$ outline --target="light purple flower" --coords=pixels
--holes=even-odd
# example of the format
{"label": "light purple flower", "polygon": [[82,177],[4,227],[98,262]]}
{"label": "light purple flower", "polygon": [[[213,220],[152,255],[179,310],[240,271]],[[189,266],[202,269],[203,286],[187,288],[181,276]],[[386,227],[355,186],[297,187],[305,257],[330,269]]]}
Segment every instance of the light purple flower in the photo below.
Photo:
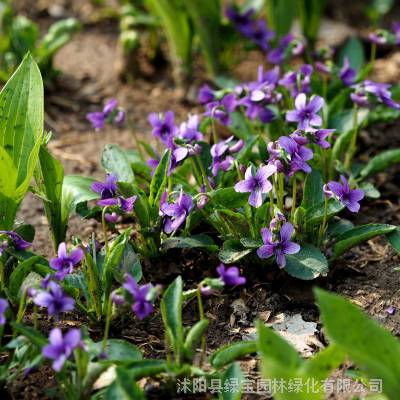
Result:
{"label": "light purple flower", "polygon": [[372,32],[368,35],[368,39],[373,43],[378,45],[382,45],[387,43],[388,41],[387,33],[383,30],[379,29],[374,32]]}
{"label": "light purple flower", "polygon": [[110,224],[114,224],[118,221],[120,217],[117,213],[113,212],[114,213],[106,213],[105,216],[106,221],[110,223]]}
{"label": "light purple flower", "polygon": [[297,56],[301,54],[304,50],[304,43],[297,39],[291,34],[289,34],[281,38],[276,48],[271,50],[268,54],[268,61],[274,64],[281,64],[292,55]]}
{"label": "light purple flower", "polygon": [[300,93],[309,93],[311,90],[311,78],[313,71],[313,67],[308,64],[302,64],[297,72],[292,71],[286,73],[282,79],[280,79],[279,84],[286,88],[292,96],[296,97]]}
{"label": "light purple flower", "polygon": [[290,122],[298,122],[298,129],[304,130],[310,127],[318,127],[322,125],[322,118],[317,114],[322,108],[324,104],[324,101],[322,97],[316,95],[312,96],[309,102],[307,104],[307,98],[304,93],[300,93],[295,100],[295,110],[288,111],[286,115],[286,120]]}
{"label": "light purple flower", "polygon": [[230,114],[237,108],[238,104],[235,93],[231,93],[224,96],[220,101],[216,101],[210,102],[206,104],[206,111],[204,115],[218,120],[221,124],[226,126],[230,124],[231,119]]}
{"label": "light purple flower", "polygon": [[261,166],[256,172],[254,176],[252,173],[252,166],[248,167],[245,174],[245,179],[237,183],[234,188],[236,192],[244,193],[246,192],[250,192],[249,201],[250,205],[257,208],[261,206],[263,202],[263,194],[268,193],[272,190],[272,185],[268,179],[272,175],[277,172],[277,168],[273,165]]}
{"label": "light purple flower", "polygon": [[203,139],[203,135],[199,130],[200,121],[200,117],[197,115],[189,115],[188,120],[185,122],[181,123],[179,130],[179,137],[190,142],[197,141],[202,141]]}
{"label": "light purple flower", "polygon": [[4,325],[6,321],[5,314],[6,311],[9,306],[7,300],[0,298],[0,326]]}
{"label": "light purple flower", "polygon": [[117,193],[117,177],[112,174],[107,175],[105,182],[94,182],[91,187],[94,192],[100,194],[101,198],[97,203],[98,205],[103,206],[110,206],[118,204],[118,200],[115,198]]}
{"label": "light purple flower", "polygon": [[193,201],[190,195],[186,194],[182,191],[175,203],[167,203],[165,199],[166,197],[166,192],[163,196],[162,200],[160,204],[160,212],[164,219],[164,232],[168,234],[178,230],[184,223],[191,210],[193,207]]}
{"label": "light purple flower", "polygon": [[50,265],[53,269],[57,271],[55,275],[56,275],[57,279],[62,279],[68,274],[73,273],[73,267],[78,264],[82,259],[84,254],[82,248],[77,248],[69,253],[68,255],[66,243],[60,243],[58,250],[58,257],[54,258],[50,260]]}
{"label": "light purple flower", "polygon": [[339,76],[345,86],[351,86],[355,81],[357,74],[356,70],[350,67],[350,63],[349,62],[348,57],[345,57],[342,68],[340,71]]}
{"label": "light purple flower", "polygon": [[30,247],[31,247],[32,244],[26,241],[17,233],[13,231],[1,230],[0,231],[0,257],[6,249],[11,245],[12,245],[15,250],[19,251],[23,251]]}
{"label": "light purple flower", "polygon": [[351,189],[346,178],[342,174],[341,177],[342,185],[340,182],[332,181],[325,185],[324,186],[324,193],[328,198],[333,197],[340,201],[340,203],[344,206],[350,211],[355,213],[359,211],[360,207],[359,203],[364,197],[364,192],[359,189]]}
{"label": "light purple flower", "polygon": [[217,271],[221,280],[223,281],[225,285],[229,286],[244,285],[246,282],[246,278],[240,275],[239,267],[233,266],[226,268],[224,264],[222,263],[217,267]]}
{"label": "light purple flower", "polygon": [[107,101],[101,112],[96,112],[88,113],[86,117],[92,125],[94,129],[98,130],[103,128],[106,122],[120,124],[124,123],[125,117],[125,111],[119,108],[118,107],[117,99],[113,98]]}
{"label": "light purple flower", "polygon": [[277,264],[281,268],[285,267],[286,263],[285,254],[297,254],[300,250],[300,245],[290,240],[293,232],[293,225],[287,222],[281,226],[279,236],[281,237],[275,239],[273,234],[270,229],[266,228],[261,228],[261,234],[264,245],[257,250],[257,254],[260,258],[265,259],[275,255]]}
{"label": "light purple flower", "polygon": [[43,347],[42,352],[43,356],[50,359],[54,360],[52,366],[56,372],[60,372],[63,367],[64,363],[77,347],[83,347],[81,336],[81,331],[78,329],[71,329],[63,336],[62,332],[60,328],[55,328],[50,331],[49,337],[49,344]]}
{"label": "light purple flower", "polygon": [[164,116],[154,113],[149,114],[148,120],[151,125],[153,129],[152,132],[153,136],[160,138],[164,144],[168,144],[169,140],[173,137],[177,135],[178,129],[174,121],[175,117],[173,111],[167,111]]}
{"label": "light purple flower", "polygon": [[151,283],[139,286],[135,280],[130,274],[126,274],[126,279],[123,287],[131,294],[134,301],[132,309],[140,320],[144,319],[148,315],[154,310],[153,306],[151,302],[151,290],[153,289],[153,285]]}
{"label": "light purple flower", "polygon": [[60,285],[55,282],[51,281],[48,285],[48,291],[41,291],[35,294],[33,298],[33,302],[38,306],[47,308],[49,316],[54,316],[58,317],[60,313],[73,310],[75,302],[74,299],[65,295]]}
{"label": "light purple flower", "polygon": [[389,306],[386,310],[386,312],[390,315],[394,315],[396,312],[396,308],[392,306]]}
{"label": "light purple flower", "polygon": [[211,169],[213,176],[217,175],[219,170],[226,172],[231,168],[234,162],[233,154],[239,152],[245,143],[241,139],[235,143],[233,141],[234,137],[232,136],[227,139],[213,145],[210,150],[212,158],[212,162]]}
{"label": "light purple flower", "polygon": [[396,103],[392,98],[391,92],[389,91],[390,85],[388,84],[374,82],[369,80],[365,80],[359,84],[354,86],[355,91],[349,95],[354,103],[362,107],[367,107],[370,105],[370,101],[373,97],[377,101],[384,104],[389,107],[395,109],[400,109],[400,104]]}

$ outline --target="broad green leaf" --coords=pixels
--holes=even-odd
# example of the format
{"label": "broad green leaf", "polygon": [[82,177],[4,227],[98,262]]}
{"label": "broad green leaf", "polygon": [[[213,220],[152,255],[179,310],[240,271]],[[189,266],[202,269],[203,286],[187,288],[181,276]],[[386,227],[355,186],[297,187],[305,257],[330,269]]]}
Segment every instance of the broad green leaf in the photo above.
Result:
{"label": "broad green leaf", "polygon": [[24,336],[35,346],[40,350],[47,344],[47,340],[45,336],[44,336],[35,329],[31,327],[15,322],[10,322],[13,327],[15,331]]}
{"label": "broad green leaf", "polygon": [[355,111],[357,114],[357,126],[359,126],[365,121],[368,116],[369,111],[364,109],[360,109],[356,111],[353,109],[347,109],[335,114],[331,117],[329,121],[329,125],[332,129],[336,129],[339,136],[352,130],[355,126]]}
{"label": "broad green leaf", "polygon": [[75,211],[77,204],[95,199],[99,197],[99,195],[91,190],[91,186],[95,179],[92,178],[75,175],[64,176],[62,191],[62,220],[65,225],[68,221],[69,215]]}
{"label": "broad green leaf", "polygon": [[[312,207],[307,210],[304,218],[307,224],[307,227],[311,227],[316,225],[322,223],[324,215],[324,208],[325,206],[323,201],[323,203],[316,205]],[[341,211],[344,207],[340,202],[333,198],[328,201],[327,215],[328,219],[337,214]]]}
{"label": "broad green leaf", "polygon": [[379,191],[372,183],[368,182],[362,182],[359,186],[360,189],[364,191],[365,197],[369,198],[376,199],[380,198],[381,195]]}
{"label": "broad green leaf", "polygon": [[307,175],[304,184],[303,199],[301,205],[304,209],[308,209],[314,206],[319,205],[324,202],[323,186],[324,184],[320,171],[313,170],[310,174]]}
{"label": "broad green leaf", "polygon": [[244,247],[239,240],[228,240],[225,241],[222,249],[219,253],[219,258],[223,263],[230,264],[240,260],[242,258],[252,252],[252,248],[244,248]]}
{"label": "broad green leaf", "polygon": [[28,189],[38,157],[40,144],[43,133],[43,117],[44,113],[43,98],[43,85],[40,72],[32,57],[28,54],[4,87],[0,94],[0,156],[2,168],[0,174],[0,229],[12,229],[18,207]]}
{"label": "broad green leaf", "polygon": [[397,400],[400,392],[400,382],[398,378],[400,375],[400,342],[386,330],[364,314],[354,305],[344,298],[327,292],[317,288],[315,292],[317,298],[317,302],[321,312],[321,317],[325,328],[330,338],[348,354],[350,358],[357,366],[365,371],[370,378],[377,378],[383,380],[382,390],[391,400]]}
{"label": "broad green leaf", "polygon": [[218,246],[215,243],[211,237],[205,234],[200,234],[196,235],[193,235],[189,237],[174,237],[168,238],[163,241],[162,248],[163,250],[167,250],[179,248],[204,248],[209,251],[214,252],[218,250]]}
{"label": "broad green leaf", "polygon": [[138,255],[135,252],[132,245],[129,242],[125,247],[120,261],[117,268],[114,272],[114,277],[118,282],[123,283],[125,279],[124,277],[127,272],[134,278],[136,282],[140,281],[142,277],[142,269],[140,259]]}
{"label": "broad green leaf", "polygon": [[263,245],[263,243],[261,239],[256,240],[251,238],[241,238],[240,241],[243,247],[253,249],[257,248],[257,249]]}
{"label": "broad green leaf", "polygon": [[142,360],[134,361],[128,364],[129,369],[134,377],[135,380],[138,380],[142,378],[147,377],[146,378],[159,375],[168,371],[168,366],[165,360],[147,359]]}
{"label": "broad green leaf", "polygon": [[41,146],[39,154],[39,162],[36,167],[35,174],[36,183],[40,191],[45,195],[44,206],[45,211],[49,224],[53,240],[53,245],[55,252],[57,249],[59,244],[65,240],[67,225],[68,221],[62,220],[62,191],[64,175],[64,170],[62,164],[52,156],[44,146]]}
{"label": "broad green leaf", "polygon": [[400,149],[393,149],[387,150],[382,152],[370,160],[365,167],[361,170],[360,175],[363,179],[369,176],[385,170],[393,165],[398,165],[400,162]]}
{"label": "broad green leaf", "polygon": [[[105,352],[107,356],[106,361],[109,362],[118,364],[121,363],[129,363],[133,361],[137,361],[142,359],[142,355],[138,347],[127,341],[122,339],[108,339],[107,342]],[[102,348],[102,341],[97,343],[99,350]]]}
{"label": "broad green leaf", "polygon": [[213,353],[210,359],[211,364],[214,368],[219,369],[232,362],[243,357],[251,354],[257,352],[257,346],[256,342],[252,341],[239,341],[241,342],[236,342],[220,347],[217,351]]}
{"label": "broad green leaf", "polygon": [[182,306],[182,298],[183,284],[182,279],[179,275],[175,280],[167,289],[164,293],[161,302],[161,312],[165,329],[168,335],[169,340],[174,350],[175,358],[176,363],[179,365],[182,356],[183,344]]}
{"label": "broad green leaf", "polygon": [[197,322],[189,331],[186,336],[184,344],[184,350],[186,358],[190,360],[193,358],[194,348],[199,342],[204,334],[209,324],[208,320],[204,319]]}
{"label": "broad green leaf", "polygon": [[400,232],[399,228],[398,228],[387,234],[386,233],[386,237],[389,242],[395,250],[399,253],[400,253]]}
{"label": "broad green leaf", "polygon": [[286,255],[286,262],[285,271],[292,276],[304,280],[311,280],[316,278],[319,276],[326,276],[329,268],[328,263],[326,258],[318,248],[308,244],[302,245],[299,253],[291,255]]}
{"label": "broad green leaf", "polygon": [[108,387],[105,393],[105,400],[145,400],[146,398],[143,392],[134,380],[134,378],[131,372],[119,366],[116,370],[116,378],[114,382]]}
{"label": "broad green leaf", "polygon": [[296,0],[265,0],[266,10],[266,14],[268,22],[269,27],[276,33],[279,38],[289,33],[293,23],[296,12]]}
{"label": "broad green leaf", "polygon": [[302,30],[304,35],[311,44],[315,44],[316,39],[317,40],[320,23],[326,2],[326,0],[297,0],[296,3],[298,6],[298,12],[301,24]]}
{"label": "broad green leaf", "polygon": [[175,78],[179,84],[188,77],[191,67],[192,56],[191,52],[192,46],[192,35],[190,23],[187,13],[182,2],[178,0],[146,0],[145,4],[150,10],[159,16],[161,20],[161,24],[167,39],[169,48],[169,52],[174,70]]}
{"label": "broad green leaf", "polygon": [[346,251],[351,248],[363,242],[373,238],[377,236],[387,234],[395,230],[396,228],[395,226],[386,224],[367,224],[359,226],[347,231],[343,234],[338,237],[335,245],[334,246],[332,260],[336,259],[338,257]]}
{"label": "broad green leaf", "polygon": [[354,224],[350,221],[345,219],[338,219],[340,220],[329,223],[327,232],[329,237],[334,238],[335,238],[354,228]]}
{"label": "broad green leaf", "polygon": [[23,224],[25,225],[21,225],[14,229],[14,231],[20,235],[23,239],[31,243],[34,241],[35,235],[35,229],[32,225],[28,224]]}
{"label": "broad green leaf", "polygon": [[[239,363],[232,363],[224,372],[221,377],[222,387],[225,388],[230,386],[232,382],[235,382],[235,386],[232,387],[231,390],[224,390],[219,394],[219,399],[224,400],[240,400],[242,392],[243,382],[245,378],[243,373],[240,367]],[[237,387],[236,385],[237,381]]]}
{"label": "broad green leaf", "polygon": [[168,177],[168,172],[170,164],[171,153],[170,151],[166,151],[163,156],[158,165],[155,171],[150,184],[150,188],[149,201],[150,207],[156,206],[157,210],[158,208],[159,202],[164,191],[167,185]]}
{"label": "broad green leaf", "polygon": [[210,202],[206,205],[212,207],[216,205],[224,207],[230,209],[238,208],[244,206],[247,202],[249,196],[245,193],[239,193],[235,191],[233,187],[218,189],[210,193]]}
{"label": "broad green leaf", "polygon": [[212,77],[216,76],[220,69],[219,58],[221,50],[220,47],[222,42],[220,39],[221,17],[220,13],[221,7],[219,0],[192,0],[183,2],[191,19],[195,32],[199,39],[199,43],[206,62],[207,68],[209,73]]}
{"label": "broad green leaf", "polygon": [[342,48],[340,50],[339,54],[338,65],[343,65],[344,59],[347,57],[349,61],[350,67],[359,72],[365,63],[365,57],[364,48],[362,43],[359,38],[353,37],[349,37],[346,41]]}
{"label": "broad green leaf", "polygon": [[12,272],[9,279],[9,283],[7,291],[8,291],[8,296],[15,302],[17,302],[20,295],[20,289],[26,277],[33,269],[33,265],[39,261],[41,257],[31,257],[25,261],[19,262],[16,268]]}
{"label": "broad green leaf", "polygon": [[123,182],[134,183],[135,179],[131,166],[131,164],[125,151],[119,146],[115,144],[107,144],[104,148],[102,155],[101,162],[103,167],[107,173],[113,174],[118,177],[118,181]]}

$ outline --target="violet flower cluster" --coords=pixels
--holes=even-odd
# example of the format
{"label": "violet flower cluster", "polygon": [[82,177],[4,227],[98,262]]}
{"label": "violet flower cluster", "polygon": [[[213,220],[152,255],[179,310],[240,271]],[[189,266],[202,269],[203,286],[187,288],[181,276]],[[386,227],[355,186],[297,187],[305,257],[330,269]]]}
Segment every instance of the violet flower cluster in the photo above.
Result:
{"label": "violet flower cluster", "polygon": [[31,247],[31,243],[30,243],[25,240],[17,233],[13,231],[5,230],[0,230],[0,256],[8,249],[13,249],[19,251],[23,251],[30,247]]}
{"label": "violet flower cluster", "polygon": [[50,265],[56,272],[54,276],[58,281],[64,279],[67,274],[71,274],[75,266],[80,263],[83,257],[83,251],[81,248],[77,248],[68,253],[66,243],[60,243],[58,250],[58,256],[50,260]]}
{"label": "violet flower cluster", "polygon": [[174,203],[167,203],[167,192],[164,192],[161,199],[160,206],[160,214],[163,218],[164,222],[163,224],[165,233],[170,234],[180,229],[185,222],[188,216],[194,205],[191,196],[181,191],[178,197]]}
{"label": "violet flower cluster", "polygon": [[103,129],[106,123],[121,125],[125,119],[125,111],[118,107],[117,99],[113,98],[107,101],[102,111],[89,113],[86,116],[88,120],[92,125],[94,129],[98,130]]}

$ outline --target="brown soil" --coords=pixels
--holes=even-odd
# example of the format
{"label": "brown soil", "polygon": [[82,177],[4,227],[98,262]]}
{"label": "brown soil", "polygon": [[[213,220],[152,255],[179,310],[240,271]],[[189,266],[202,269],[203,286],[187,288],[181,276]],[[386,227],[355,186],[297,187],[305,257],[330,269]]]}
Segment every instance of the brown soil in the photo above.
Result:
{"label": "brown soil", "polygon": [[[118,57],[116,46],[118,32],[116,22],[104,21],[95,25],[89,24],[56,56],[55,65],[61,72],[59,80],[46,97],[46,126],[55,133],[49,147],[55,156],[62,161],[67,174],[79,174],[103,177],[99,161],[103,146],[107,143],[117,143],[127,148],[134,148],[135,138],[140,137],[151,141],[147,117],[150,112],[172,109],[181,121],[195,105],[182,100],[181,94],[173,86],[168,71],[159,72],[146,79],[139,77],[128,84],[120,82],[115,71],[115,62]],[[317,282],[301,282],[288,278],[272,283],[267,279],[267,271],[257,270],[248,271],[248,286],[243,290],[227,291],[206,301],[206,314],[211,323],[208,333],[208,351],[213,351],[223,344],[240,339],[256,318],[267,320],[279,313],[301,313],[305,321],[318,321],[319,315],[312,296],[312,286],[317,284],[348,297],[395,334],[400,336],[400,313],[390,316],[384,310],[390,305],[400,309],[399,274],[393,269],[399,265],[399,257],[383,239],[375,239],[354,249],[335,262],[328,277]],[[384,222],[400,225],[399,200],[400,184],[397,169],[378,176],[375,181],[382,194],[382,199],[365,203],[359,222]],[[125,338],[140,346],[146,356],[159,358],[163,356],[163,338],[160,334],[161,317],[157,314],[141,323],[129,317],[118,320],[111,328],[111,336]],[[202,275],[211,275],[218,260],[188,253],[144,271],[147,279],[161,278],[164,282],[181,273],[185,277],[188,288]],[[129,125],[121,129],[107,127],[104,131],[94,132],[85,119],[86,113],[98,109],[104,100],[115,96],[129,115]],[[37,227],[33,250],[50,257],[52,250],[41,201],[31,194],[24,200],[18,219]],[[49,368],[45,367],[17,381],[8,389],[12,398],[28,399],[49,397],[48,389],[54,387],[54,379]],[[383,148],[400,144],[399,124],[389,126],[380,126],[361,135],[367,148],[372,143]],[[78,235],[87,240],[98,226],[94,221],[83,221],[74,216],[70,223],[68,235]],[[91,9],[88,2],[60,2],[66,15],[77,15],[90,23]],[[253,55],[236,69],[241,76],[254,76],[260,57]],[[21,2],[23,9],[47,26],[49,18],[43,1],[35,8],[26,8],[27,2]],[[195,301],[185,306],[185,322],[195,322]],[[250,358],[244,365],[248,373],[256,372],[256,361]],[[245,306],[241,312],[231,306],[238,303]],[[74,324],[74,317],[79,320],[79,316],[72,315],[67,323]]]}

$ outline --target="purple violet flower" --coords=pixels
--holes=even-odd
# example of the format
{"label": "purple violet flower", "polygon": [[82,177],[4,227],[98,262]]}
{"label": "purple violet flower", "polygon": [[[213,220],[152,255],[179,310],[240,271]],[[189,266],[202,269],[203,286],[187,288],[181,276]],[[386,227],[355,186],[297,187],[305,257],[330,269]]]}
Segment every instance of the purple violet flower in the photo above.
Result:
{"label": "purple violet flower", "polygon": [[373,43],[377,45],[382,45],[387,43],[388,41],[387,33],[383,30],[379,29],[374,32],[372,32],[368,35],[368,39]]}
{"label": "purple violet flower", "polygon": [[395,37],[395,43],[396,45],[400,45],[400,22],[394,22],[392,25],[392,31]]}
{"label": "purple violet flower", "polygon": [[337,199],[344,206],[350,211],[354,213],[358,212],[360,208],[359,202],[364,198],[364,192],[359,189],[351,189],[346,178],[342,175],[340,176],[342,184],[338,182],[332,181],[325,185],[324,186],[324,194],[329,198],[333,197]]}
{"label": "purple violet flower", "polygon": [[33,298],[33,302],[38,306],[47,308],[49,316],[54,316],[58,317],[60,313],[67,311],[73,310],[75,302],[74,299],[65,295],[60,285],[55,282],[51,281],[48,285],[48,291],[41,291],[35,294]]}
{"label": "purple violet flower", "polygon": [[318,127],[322,125],[322,118],[317,114],[322,108],[324,104],[324,101],[322,97],[316,95],[312,96],[308,104],[306,94],[300,93],[295,100],[295,110],[288,111],[286,115],[286,120],[290,122],[298,122],[298,129],[304,130],[310,127]]}
{"label": "purple violet flower", "polygon": [[219,170],[226,172],[231,168],[234,162],[234,158],[230,155],[238,152],[243,148],[244,143],[241,139],[235,143],[232,143],[234,137],[232,136],[224,141],[219,142],[213,145],[210,150],[212,158],[212,162],[211,169],[213,176],[217,175]]}
{"label": "purple violet flower", "polygon": [[57,279],[62,279],[68,274],[73,273],[73,267],[78,264],[82,259],[84,254],[82,248],[77,248],[69,253],[68,255],[66,243],[60,243],[58,250],[58,257],[54,258],[50,260],[50,265],[53,269],[57,271],[55,275]]}
{"label": "purple violet flower", "polygon": [[0,298],[0,326],[5,325],[6,321],[5,314],[6,311],[9,306],[7,300]]}
{"label": "purple violet flower", "polygon": [[345,86],[351,86],[355,81],[357,74],[356,70],[350,67],[350,64],[347,56],[346,58],[345,56],[342,68],[340,71],[339,76]]}
{"label": "purple violet flower", "polygon": [[300,55],[304,50],[304,43],[297,39],[291,34],[289,34],[281,38],[276,48],[271,50],[268,54],[268,61],[274,64],[281,64],[289,57],[293,55],[296,56]]}
{"label": "purple violet flower", "polygon": [[193,207],[193,201],[190,195],[186,194],[182,191],[179,196],[175,203],[166,203],[166,193],[164,193],[160,203],[160,212],[163,217],[164,215],[164,232],[168,234],[178,230],[186,220],[186,219],[190,212]]}
{"label": "purple violet flower", "polygon": [[257,208],[261,206],[263,202],[263,194],[268,193],[272,190],[272,185],[268,179],[272,175],[277,172],[277,168],[273,165],[261,166],[256,172],[254,176],[252,173],[252,166],[248,167],[245,174],[245,179],[237,183],[234,188],[236,192],[244,193],[246,192],[250,192],[249,201],[250,205]]}
{"label": "purple violet flower", "polygon": [[304,64],[300,66],[300,67],[298,72],[288,72],[284,75],[282,79],[279,80],[279,84],[286,88],[292,96],[296,97],[300,93],[309,93],[311,90],[311,78],[313,71],[313,67],[308,64]]}
{"label": "purple violet flower", "polygon": [[292,224],[287,222],[282,225],[279,235],[281,237],[278,239],[274,239],[273,234],[271,230],[267,228],[261,228],[261,234],[264,245],[257,250],[257,254],[260,258],[265,259],[275,255],[277,264],[281,268],[285,267],[286,263],[285,254],[297,254],[300,250],[300,245],[294,242],[290,241],[292,234],[294,228]]}
{"label": "purple violet flower", "polygon": [[154,113],[149,114],[148,119],[149,123],[151,124],[153,129],[152,132],[153,136],[160,138],[163,143],[167,145],[172,136],[173,137],[176,136],[178,132],[178,129],[174,122],[174,113],[171,111],[167,111],[164,116]]}
{"label": "purple violet flower", "polygon": [[232,266],[227,268],[224,267],[226,266],[222,263],[217,267],[217,271],[218,273],[220,278],[226,286],[230,286],[243,285],[246,283],[246,278],[240,275],[239,267],[238,269],[236,266]]}
{"label": "purple violet flower", "polygon": [[189,115],[187,122],[185,122],[181,123],[179,130],[179,137],[184,140],[186,140],[189,142],[197,141],[201,141],[204,139],[203,135],[199,130],[200,121],[200,117],[197,115]]}
{"label": "purple violet flower", "polygon": [[201,104],[205,104],[215,100],[215,97],[214,92],[211,87],[206,84],[204,84],[199,90],[198,98],[198,102]]}
{"label": "purple violet flower", "polygon": [[231,120],[230,115],[236,108],[238,104],[235,93],[231,93],[224,96],[220,101],[216,101],[210,102],[206,104],[206,111],[204,115],[218,120],[221,124],[225,126],[229,125]]}
{"label": "purple violet flower", "polygon": [[103,206],[109,206],[118,204],[118,200],[115,198],[117,193],[117,177],[112,174],[107,175],[105,182],[94,182],[91,187],[94,192],[100,194],[101,198],[97,203],[98,205]]}
{"label": "purple violet flower", "polygon": [[118,107],[117,99],[113,98],[107,101],[101,112],[96,112],[88,113],[86,117],[92,125],[94,129],[98,130],[103,128],[106,122],[120,124],[124,122],[125,118],[125,111],[119,108]]}
{"label": "purple violet flower", "polygon": [[114,213],[107,213],[105,214],[105,218],[108,223],[113,224],[117,223],[120,217],[117,213],[113,212]]}
{"label": "purple violet flower", "polygon": [[130,274],[126,274],[126,279],[123,287],[131,294],[135,304],[132,305],[132,309],[140,320],[144,319],[148,315],[154,310],[150,297],[152,288],[153,290],[153,286],[151,283],[139,286],[135,280]]}
{"label": "purple violet flower", "polygon": [[[17,233],[13,231],[1,230],[0,231],[0,257],[3,253],[5,249],[6,250],[11,244],[13,246],[15,250],[19,251],[23,251],[30,247],[31,247],[32,244],[26,241]],[[5,236],[4,241],[2,238],[3,234]]]}
{"label": "purple violet flower", "polygon": [[386,312],[390,315],[394,315],[396,312],[396,308],[392,306],[389,306],[386,310]]}
{"label": "purple violet flower", "polygon": [[83,347],[81,336],[81,331],[78,329],[71,329],[63,336],[62,332],[60,328],[55,328],[50,331],[49,337],[49,344],[43,347],[42,352],[43,356],[50,359],[54,360],[52,367],[56,372],[60,372],[63,367],[64,363],[77,347]]}

